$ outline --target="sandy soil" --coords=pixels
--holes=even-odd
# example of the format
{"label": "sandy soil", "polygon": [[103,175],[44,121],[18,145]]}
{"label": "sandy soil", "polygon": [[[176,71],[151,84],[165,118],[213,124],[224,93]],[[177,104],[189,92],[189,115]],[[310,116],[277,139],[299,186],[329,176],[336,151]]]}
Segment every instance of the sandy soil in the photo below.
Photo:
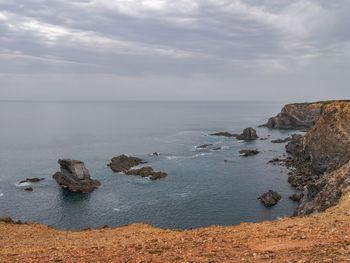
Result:
{"label": "sandy soil", "polygon": [[338,205],[329,209],[325,212],[305,218],[286,218],[281,220],[258,223],[243,223],[237,226],[225,227],[214,226],[207,228],[183,231],[158,229],[146,224],[133,224],[125,227],[88,230],[78,232],[60,231],[43,225],[32,223],[20,225],[0,222],[0,262],[163,262],[306,262],[350,262],[350,187],[343,194],[342,198]]}

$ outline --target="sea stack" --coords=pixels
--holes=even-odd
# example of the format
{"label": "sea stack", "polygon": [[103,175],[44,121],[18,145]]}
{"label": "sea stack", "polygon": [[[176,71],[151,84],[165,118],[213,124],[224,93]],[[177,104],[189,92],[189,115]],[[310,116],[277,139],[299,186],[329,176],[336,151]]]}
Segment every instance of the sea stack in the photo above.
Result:
{"label": "sea stack", "polygon": [[258,139],[258,137],[255,129],[251,127],[247,127],[249,128],[244,129],[242,134],[236,136],[237,139],[240,140],[254,140]]}
{"label": "sea stack", "polygon": [[76,192],[91,192],[97,188],[102,184],[97,180],[93,180],[90,178],[90,174],[86,167],[85,168],[84,162],[76,160],[68,159],[61,159],[57,161],[59,162],[61,171],[54,174],[53,177],[57,182],[60,186],[66,187],[70,190]]}

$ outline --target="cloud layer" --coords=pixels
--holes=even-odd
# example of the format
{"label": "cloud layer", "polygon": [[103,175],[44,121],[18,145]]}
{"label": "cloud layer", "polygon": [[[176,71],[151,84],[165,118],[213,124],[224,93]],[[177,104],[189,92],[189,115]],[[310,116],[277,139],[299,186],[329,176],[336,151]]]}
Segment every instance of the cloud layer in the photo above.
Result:
{"label": "cloud layer", "polygon": [[[345,0],[335,1],[317,0],[230,0],[181,0],[177,1],[163,0],[26,0],[10,1],[0,0],[0,98],[7,99],[232,99],[303,99],[308,99],[349,97],[350,93],[348,88],[350,61],[350,2]],[[247,93],[247,89],[254,92]]]}

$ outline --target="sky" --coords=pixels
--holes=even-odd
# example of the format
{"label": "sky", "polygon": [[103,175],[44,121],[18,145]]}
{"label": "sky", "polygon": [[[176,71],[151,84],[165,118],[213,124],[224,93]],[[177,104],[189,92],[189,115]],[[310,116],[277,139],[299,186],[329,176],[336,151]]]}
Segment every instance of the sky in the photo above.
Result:
{"label": "sky", "polygon": [[0,0],[0,100],[229,100],[304,101],[328,99],[350,99],[350,0],[186,0]]}

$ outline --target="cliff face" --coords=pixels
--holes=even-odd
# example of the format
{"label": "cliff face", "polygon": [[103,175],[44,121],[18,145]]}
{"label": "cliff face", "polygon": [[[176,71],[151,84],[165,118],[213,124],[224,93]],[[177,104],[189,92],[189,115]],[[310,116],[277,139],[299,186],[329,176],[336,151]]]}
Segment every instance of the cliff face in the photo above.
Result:
{"label": "cliff face", "polygon": [[279,114],[275,117],[270,118],[267,123],[263,125],[270,128],[283,129],[301,129],[299,130],[309,129],[315,125],[320,116],[323,105],[322,103],[296,103],[294,104],[288,104],[284,106]]}
{"label": "cliff face", "polygon": [[[293,136],[293,140],[286,146],[287,151],[307,164],[314,173],[318,175],[320,179],[313,183],[306,185],[300,204],[295,213],[297,215],[306,215],[317,212],[323,211],[327,208],[336,205],[342,193],[342,189],[350,185],[350,102],[335,102],[324,106],[320,118],[310,131],[304,136]],[[306,174],[303,176],[311,176]]]}
{"label": "cliff face", "polygon": [[325,173],[322,178],[317,181],[316,183],[308,185],[303,192],[303,196],[298,207],[295,212],[295,215],[301,216],[319,212],[324,211],[328,208],[337,204],[342,195],[344,189],[350,186],[350,161],[334,171],[329,173]]}

